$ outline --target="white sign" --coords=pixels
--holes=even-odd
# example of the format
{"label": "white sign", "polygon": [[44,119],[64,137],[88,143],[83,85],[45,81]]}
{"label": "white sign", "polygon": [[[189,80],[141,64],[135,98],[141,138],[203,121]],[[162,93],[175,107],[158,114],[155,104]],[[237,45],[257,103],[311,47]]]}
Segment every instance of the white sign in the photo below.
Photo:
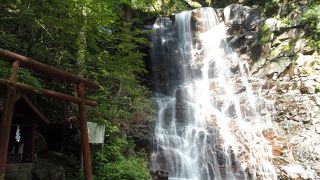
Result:
{"label": "white sign", "polygon": [[89,139],[89,143],[95,144],[99,144],[104,143],[105,130],[105,126],[103,125],[98,125],[97,123],[91,122],[87,122],[88,131]]}

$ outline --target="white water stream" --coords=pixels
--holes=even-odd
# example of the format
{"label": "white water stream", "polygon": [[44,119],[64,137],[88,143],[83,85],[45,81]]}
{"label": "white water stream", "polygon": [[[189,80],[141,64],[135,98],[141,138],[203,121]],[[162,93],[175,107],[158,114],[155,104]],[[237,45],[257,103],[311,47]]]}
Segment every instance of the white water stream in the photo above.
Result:
{"label": "white water stream", "polygon": [[215,11],[211,8],[202,8],[196,10],[183,12],[176,15],[174,22],[168,18],[158,18],[154,25],[153,46],[153,68],[154,88],[157,94],[155,98],[158,106],[158,119],[155,131],[156,135],[154,151],[151,156],[151,167],[153,171],[162,170],[167,171],[171,180],[203,180],[224,179],[228,180],[237,179],[277,179],[275,170],[271,162],[271,147],[262,135],[262,131],[271,126],[270,116],[260,94],[260,89],[251,85],[252,81],[257,81],[249,76],[247,63],[238,58],[232,51],[225,41],[226,35],[224,24],[219,22]]}

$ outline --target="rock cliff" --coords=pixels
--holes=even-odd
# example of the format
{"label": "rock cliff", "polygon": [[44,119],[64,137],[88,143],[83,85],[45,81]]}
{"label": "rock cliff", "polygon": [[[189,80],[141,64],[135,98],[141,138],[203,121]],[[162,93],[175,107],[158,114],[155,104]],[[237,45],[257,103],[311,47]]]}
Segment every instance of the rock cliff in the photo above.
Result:
{"label": "rock cliff", "polygon": [[301,21],[303,13],[307,11],[307,1],[290,1],[279,6],[278,12],[271,17],[266,17],[256,8],[252,8],[235,4],[230,5],[222,10],[218,10],[228,29],[229,37],[226,39],[236,53],[237,52],[241,59],[248,61],[250,65],[251,74],[255,77],[263,78],[263,83],[259,84],[266,98],[272,113],[273,128],[264,132],[264,136],[272,146],[273,161],[280,179],[320,179],[320,173],[320,96],[319,92],[320,88],[320,61],[319,50],[311,46],[309,42],[310,33],[305,23]]}

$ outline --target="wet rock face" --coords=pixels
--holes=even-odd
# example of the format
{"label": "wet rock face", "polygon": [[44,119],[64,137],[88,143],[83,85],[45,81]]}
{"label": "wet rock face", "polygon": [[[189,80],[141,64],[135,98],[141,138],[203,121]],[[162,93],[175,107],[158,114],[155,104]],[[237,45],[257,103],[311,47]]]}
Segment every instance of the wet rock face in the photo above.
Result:
{"label": "wet rock face", "polygon": [[[181,82],[181,78],[179,70],[179,66],[181,65],[181,61],[179,61],[179,54],[175,51],[178,47],[177,33],[174,30],[173,22],[169,17],[164,17],[158,19],[155,23],[155,28],[154,35],[152,40],[153,48],[157,50],[151,52],[151,59],[156,59],[151,61],[152,70],[153,74],[152,75],[152,83],[153,87],[157,92],[161,92],[163,94],[170,94],[169,89],[176,84],[178,84]],[[176,61],[169,61],[173,59]]]}
{"label": "wet rock face", "polygon": [[223,9],[224,15],[224,21],[227,26],[233,26],[238,25],[244,28],[248,29],[254,27],[259,24],[260,24],[261,20],[261,12],[256,9],[251,8],[246,6],[242,6],[238,4],[232,4]]}
{"label": "wet rock face", "polygon": [[246,54],[252,57],[256,53],[252,47],[258,38],[259,32],[261,28],[261,24],[262,20],[261,13],[258,9],[252,8],[246,6],[242,6],[237,4],[232,4],[223,9],[224,22],[227,27],[227,31],[229,35],[227,41],[232,48],[236,51],[241,54]]}
{"label": "wet rock face", "polygon": [[[273,160],[279,179],[320,179],[320,76],[320,56],[318,52],[307,47],[306,33],[299,22],[300,15],[298,11],[292,12],[287,9],[289,5],[283,4],[281,11],[281,16],[288,16],[291,23],[287,24],[278,19],[272,18],[263,19],[258,9],[233,4],[223,9],[218,9],[218,19],[223,20],[227,28],[228,32],[227,42],[239,56],[244,61],[249,62],[251,72],[254,76],[265,80],[262,89],[272,108],[267,109],[272,111],[273,128],[262,133],[272,147]],[[178,121],[182,121],[184,112],[187,108],[180,100],[183,95],[178,90],[177,95],[177,112]],[[201,22],[197,11],[194,11],[192,17],[194,34],[205,31],[204,27],[200,26]],[[246,153],[245,150],[240,158],[242,168],[245,169]],[[218,89],[215,88],[215,83],[211,82],[212,94],[217,94]],[[166,44],[175,43],[174,35],[166,40]],[[303,9],[304,3],[293,1],[288,3],[298,3],[298,9]],[[197,55],[199,60],[199,68],[201,68],[202,53],[200,51]],[[241,93],[247,90],[240,87],[236,87],[237,93]],[[180,65],[178,63],[172,67],[172,76],[176,71],[176,67]],[[245,104],[242,109],[243,113],[250,113]],[[159,63],[159,71],[164,71],[165,67]],[[234,66],[232,72],[238,71],[239,67]],[[212,117],[213,128],[215,126],[214,116]],[[158,78],[163,79],[169,75],[164,75]],[[201,44],[201,41],[195,41],[194,44]],[[148,137],[147,133],[139,137]],[[137,129],[143,129],[146,127],[142,126]],[[176,84],[179,80],[177,80],[171,84]],[[172,116],[171,112],[166,116]],[[170,56],[176,55],[171,52]]]}
{"label": "wet rock face", "polygon": [[152,122],[144,121],[135,121],[127,131],[128,135],[133,138],[133,142],[134,141],[137,148],[146,150],[146,152],[150,152],[151,151],[154,137],[154,127]]}
{"label": "wet rock face", "polygon": [[[301,12],[305,10],[306,1],[286,1],[280,5],[279,17],[287,17],[289,22],[282,21],[281,19],[269,18],[263,19],[256,9],[251,8],[238,5],[230,5],[224,9],[224,18],[225,24],[228,28],[229,38],[228,36],[227,41],[242,60],[249,62],[251,71],[254,76],[265,80],[262,90],[269,101],[269,105],[273,106],[272,114],[273,128],[262,133],[272,147],[273,160],[279,179],[320,179],[320,93],[320,56],[318,52],[308,47],[307,44],[306,33],[300,21],[301,17]],[[294,5],[296,9],[289,9]]]}

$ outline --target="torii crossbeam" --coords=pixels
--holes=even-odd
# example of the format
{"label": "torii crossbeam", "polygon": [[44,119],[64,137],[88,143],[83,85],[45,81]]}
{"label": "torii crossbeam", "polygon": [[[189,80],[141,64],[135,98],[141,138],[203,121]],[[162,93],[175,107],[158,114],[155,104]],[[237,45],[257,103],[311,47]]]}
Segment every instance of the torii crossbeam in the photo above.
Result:
{"label": "torii crossbeam", "polygon": [[[92,173],[90,149],[87,126],[87,113],[85,107],[86,105],[93,106],[97,106],[96,102],[84,98],[84,88],[86,87],[95,90],[100,89],[100,85],[94,82],[73,74],[53,67],[27,57],[0,48],[0,59],[7,60],[12,63],[12,70],[8,80],[0,79],[0,84],[8,87],[2,112],[0,123],[0,178],[4,177],[7,158],[7,154],[11,127],[14,104],[14,100],[17,90],[27,91],[50,97],[63,100],[69,102],[77,103],[79,108],[79,113],[81,137],[81,143],[83,160],[85,179],[88,180],[92,180]],[[16,82],[17,80],[17,72],[20,66],[23,67],[28,68],[55,78],[69,82],[77,85],[77,97],[46,89],[36,88],[30,85]]]}

